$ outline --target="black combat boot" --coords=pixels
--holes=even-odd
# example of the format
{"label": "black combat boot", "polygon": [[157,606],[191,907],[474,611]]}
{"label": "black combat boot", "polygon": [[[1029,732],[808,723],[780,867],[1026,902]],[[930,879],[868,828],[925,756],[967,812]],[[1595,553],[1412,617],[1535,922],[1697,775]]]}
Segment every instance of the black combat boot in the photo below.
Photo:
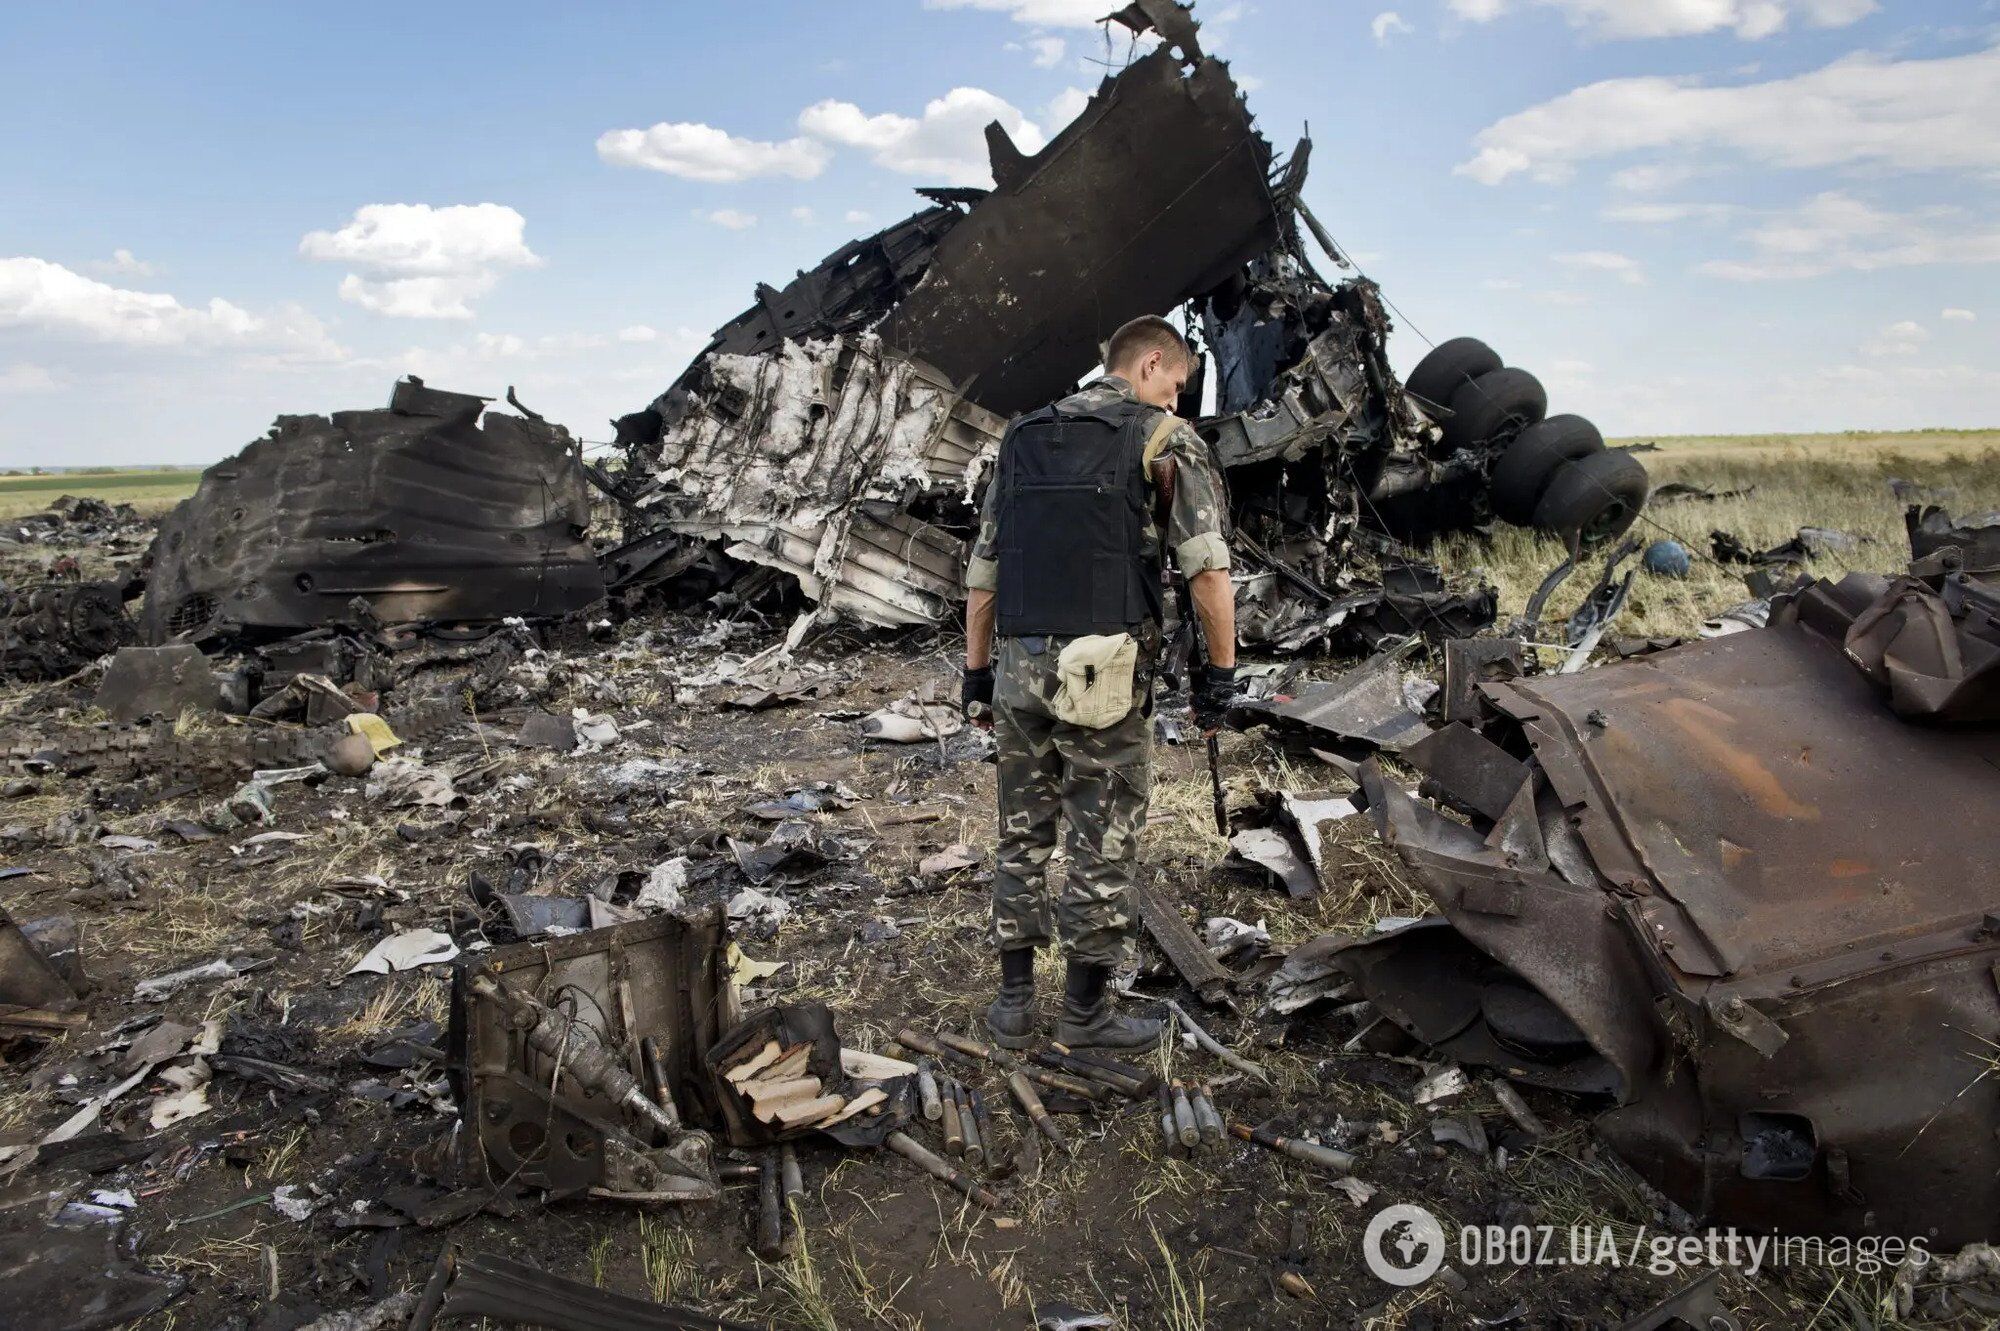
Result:
{"label": "black combat boot", "polygon": [[1164,1023],[1153,1019],[1115,1014],[1106,990],[1111,967],[1071,959],[1067,972],[1065,997],[1055,1039],[1064,1046],[1140,1052],[1154,1048],[1161,1039]]}
{"label": "black combat boot", "polygon": [[1025,1049],[1035,1042],[1034,1032],[1036,1021],[1034,985],[1035,947],[1004,948],[1000,953],[1001,982],[997,999],[987,1008],[986,1024],[996,1044],[1011,1050]]}

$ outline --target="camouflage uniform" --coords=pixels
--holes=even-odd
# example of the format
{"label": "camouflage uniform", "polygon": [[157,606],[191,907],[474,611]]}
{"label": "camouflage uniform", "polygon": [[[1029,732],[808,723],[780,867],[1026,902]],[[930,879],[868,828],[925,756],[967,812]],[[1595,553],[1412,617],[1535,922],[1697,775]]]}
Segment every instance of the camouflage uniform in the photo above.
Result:
{"label": "camouflage uniform", "polygon": [[[1054,920],[1074,960],[1116,966],[1126,959],[1135,925],[1125,899],[1136,868],[1152,781],[1151,681],[1161,642],[1157,623],[1140,630],[1134,707],[1122,721],[1098,730],[1058,721],[1050,705],[1057,688],[1057,658],[1070,639],[1061,637],[1000,637],[996,649],[994,709],[1000,834],[993,897],[993,937],[1001,949],[1047,944],[1052,933],[1045,869],[1056,843],[1058,817],[1067,815],[1069,868]],[[1165,533],[1152,521],[1145,526],[1144,553],[1153,558],[1166,544],[1184,576],[1229,567],[1223,487],[1206,445],[1184,420],[1171,431],[1158,455],[1175,462],[1172,508]],[[980,529],[965,578],[970,589],[998,588],[997,485],[989,485]],[[1124,378],[1109,376],[1094,381],[1058,404],[1066,412],[1094,411],[1132,394]],[[1145,422],[1140,437],[1151,439],[1158,416]],[[1148,469],[1148,487],[1157,495],[1156,472]]]}

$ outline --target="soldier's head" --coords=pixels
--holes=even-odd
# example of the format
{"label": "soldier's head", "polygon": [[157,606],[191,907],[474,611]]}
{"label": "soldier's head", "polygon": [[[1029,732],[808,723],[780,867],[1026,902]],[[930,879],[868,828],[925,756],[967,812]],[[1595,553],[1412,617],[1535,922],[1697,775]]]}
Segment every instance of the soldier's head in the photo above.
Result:
{"label": "soldier's head", "polygon": [[1164,317],[1146,314],[1124,324],[1109,338],[1103,362],[1107,371],[1130,382],[1136,398],[1147,405],[1173,410],[1192,370],[1192,358],[1184,338]]}

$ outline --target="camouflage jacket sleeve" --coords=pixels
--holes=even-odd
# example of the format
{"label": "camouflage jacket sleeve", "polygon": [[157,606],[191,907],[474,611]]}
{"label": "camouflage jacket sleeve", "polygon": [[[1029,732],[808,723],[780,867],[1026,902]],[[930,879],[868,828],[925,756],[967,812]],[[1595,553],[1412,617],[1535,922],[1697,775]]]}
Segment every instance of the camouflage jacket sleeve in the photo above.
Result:
{"label": "camouflage jacket sleeve", "polygon": [[1208,446],[1187,421],[1179,421],[1168,437],[1161,457],[1173,459],[1176,474],[1165,542],[1183,576],[1190,577],[1209,570],[1227,570],[1230,566],[1226,521],[1226,491]]}
{"label": "camouflage jacket sleeve", "polygon": [[979,531],[974,541],[965,575],[967,590],[998,591],[997,544],[997,499],[999,487],[994,476],[990,474],[982,505]]}

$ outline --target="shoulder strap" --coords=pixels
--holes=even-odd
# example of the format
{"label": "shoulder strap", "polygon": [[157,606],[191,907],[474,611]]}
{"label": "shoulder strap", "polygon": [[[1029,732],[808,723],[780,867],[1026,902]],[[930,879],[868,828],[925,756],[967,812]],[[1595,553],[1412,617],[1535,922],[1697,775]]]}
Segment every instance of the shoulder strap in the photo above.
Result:
{"label": "shoulder strap", "polygon": [[1155,523],[1164,529],[1169,523],[1177,477],[1177,469],[1172,458],[1166,458],[1164,467],[1159,465],[1165,452],[1168,440],[1181,421],[1172,412],[1163,412],[1150,434],[1142,452],[1142,467],[1155,484],[1157,491],[1157,503],[1155,509]]}
{"label": "shoulder strap", "polygon": [[1175,428],[1182,422],[1172,412],[1163,412],[1148,438],[1142,454],[1142,464],[1149,468],[1157,461],[1164,452],[1169,438]]}

